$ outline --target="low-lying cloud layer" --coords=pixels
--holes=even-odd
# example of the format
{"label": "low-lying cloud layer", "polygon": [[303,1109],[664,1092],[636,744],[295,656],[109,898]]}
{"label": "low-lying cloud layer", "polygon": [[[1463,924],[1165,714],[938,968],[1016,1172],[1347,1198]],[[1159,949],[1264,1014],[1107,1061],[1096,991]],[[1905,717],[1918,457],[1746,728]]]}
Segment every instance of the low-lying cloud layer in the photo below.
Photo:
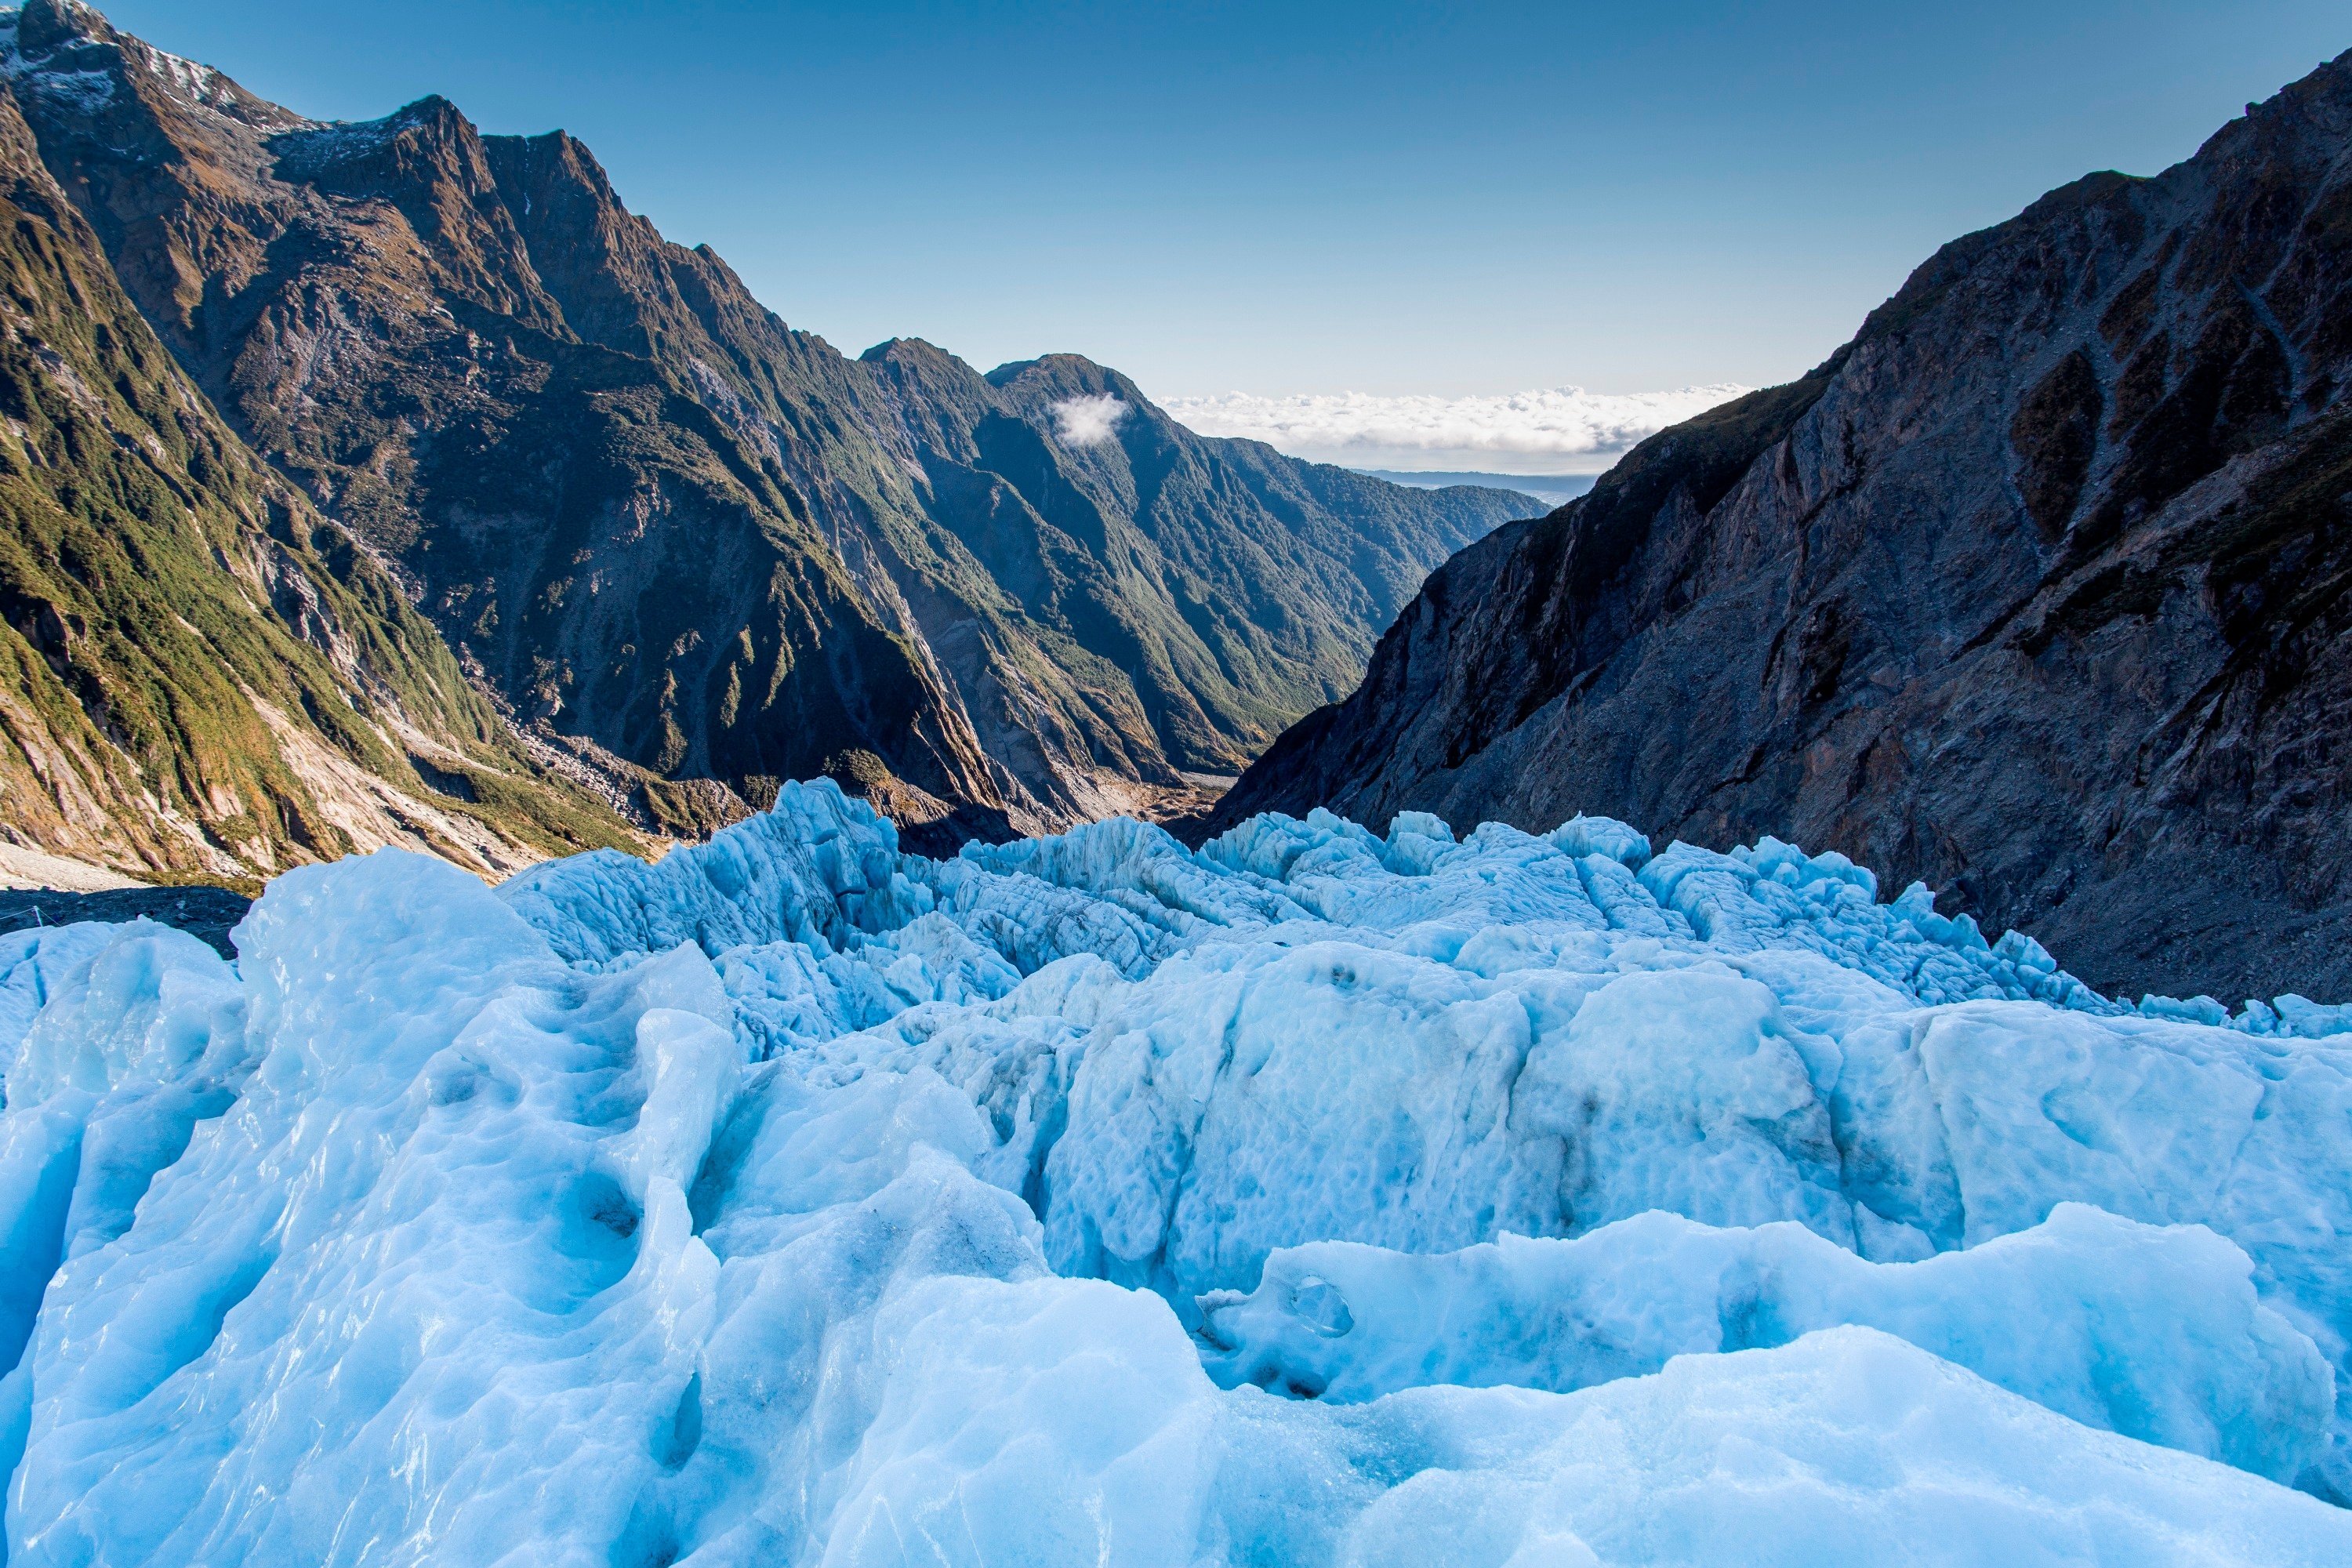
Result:
{"label": "low-lying cloud layer", "polygon": [[1070,446],[1094,446],[1111,439],[1118,423],[1129,413],[1129,405],[1114,395],[1072,396],[1052,405],[1061,440]]}
{"label": "low-lying cloud layer", "polygon": [[1576,386],[1455,398],[1429,395],[1383,396],[1354,393],[1271,397],[1240,393],[1167,400],[1163,405],[1171,416],[1202,435],[1259,439],[1291,456],[1352,466],[1415,469],[1455,468],[1531,474],[1598,472],[1646,436],[1751,390],[1726,383],[1657,393],[1595,394]]}

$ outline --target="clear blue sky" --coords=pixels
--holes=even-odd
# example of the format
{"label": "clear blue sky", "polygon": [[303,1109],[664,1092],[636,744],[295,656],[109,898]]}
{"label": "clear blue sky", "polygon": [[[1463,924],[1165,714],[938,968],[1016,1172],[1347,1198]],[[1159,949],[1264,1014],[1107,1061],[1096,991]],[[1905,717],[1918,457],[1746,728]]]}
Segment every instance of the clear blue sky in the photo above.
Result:
{"label": "clear blue sky", "polygon": [[710,242],[779,314],[854,353],[888,335],[924,335],[979,363],[1075,350],[1125,369],[1159,397],[1228,391],[1466,394],[1575,384],[1609,392],[1787,379],[1823,357],[1943,239],[2008,216],[2045,189],[2095,168],[2155,173],[2244,108],[2352,43],[2352,5],[2276,0],[2221,4],[1735,5],[1028,6],[409,0],[405,5],[236,0],[112,0],[115,23],[313,117],[367,119],[437,90],[490,132],[572,131],[604,162],[625,200],[680,242]]}

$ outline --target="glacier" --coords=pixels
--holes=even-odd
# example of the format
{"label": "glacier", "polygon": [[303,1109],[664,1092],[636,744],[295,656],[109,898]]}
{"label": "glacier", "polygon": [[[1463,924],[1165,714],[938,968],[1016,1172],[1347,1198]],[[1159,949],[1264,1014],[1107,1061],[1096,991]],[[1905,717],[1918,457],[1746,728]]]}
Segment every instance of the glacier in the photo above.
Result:
{"label": "glacier", "polygon": [[901,852],[890,823],[825,783],[785,785],[772,810],[649,866],[607,850],[541,866],[494,889],[438,861],[390,850],[278,878],[236,932],[236,960],[146,921],[0,937],[0,1450],[8,1563],[2345,1563],[2352,1541],[2352,1010],[2302,999],[2105,998],[2019,932],[1991,940],[1916,886],[1884,902],[1868,869],[1771,840],[1721,855],[1583,816],[1542,836],[1404,813],[1381,836],[1325,813],[1258,818],[1197,850],[1123,818],[937,861]]}

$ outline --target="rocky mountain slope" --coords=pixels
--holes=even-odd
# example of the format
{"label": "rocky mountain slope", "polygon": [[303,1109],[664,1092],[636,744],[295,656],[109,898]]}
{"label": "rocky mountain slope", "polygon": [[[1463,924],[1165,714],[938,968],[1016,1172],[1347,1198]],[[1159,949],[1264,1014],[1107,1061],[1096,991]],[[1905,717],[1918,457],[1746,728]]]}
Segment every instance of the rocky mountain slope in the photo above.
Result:
{"label": "rocky mountain slope", "polygon": [[439,98],[367,124],[315,124],[122,33],[72,0],[31,0],[5,44],[6,66],[47,164],[86,216],[133,300],[242,437],[388,563],[471,674],[540,735],[667,830],[701,829],[771,799],[780,779],[827,773],[877,801],[926,842],[1053,826],[1189,794],[1182,772],[1233,773],[1298,713],[1347,689],[1382,626],[1430,567],[1522,507],[1498,491],[1411,491],[1181,431],[1110,372],[1062,357],[982,376],[927,345],[898,342],[853,361],[762,309],[715,253],[673,245],[623,206],[588,150],[568,136],[487,137]]}
{"label": "rocky mountain slope", "polygon": [[[1072,751],[1089,745],[1149,778],[1158,754],[1180,769],[1234,773],[1299,714],[1352,688],[1379,628],[1391,618],[1444,552],[1433,548],[1446,537],[1475,537],[1526,505],[1516,494],[1465,486],[1427,493],[1286,458],[1259,443],[1198,437],[1153,407],[1128,378],[1070,354],[1003,366],[983,377],[929,343],[898,340],[862,356],[886,384],[929,485],[930,510],[1019,606],[1028,635],[1068,670],[1107,661],[1106,694],[1124,698],[1117,681],[1129,682],[1144,722],[1139,729],[1091,692],[1098,718],[1074,704],[1056,716]],[[1024,743],[1023,710],[983,665],[950,655],[964,690],[991,694],[974,711],[994,753],[1017,756]]]}
{"label": "rocky mountain slope", "polygon": [[2030,932],[2102,988],[2352,995],[2352,783],[2343,747],[2352,730],[2352,57],[2345,57],[2225,126],[2190,160],[2152,179],[2098,174],[2050,194],[2014,220],[1946,246],[1819,371],[1652,437],[1577,502],[1478,542],[1436,573],[1381,640],[1361,688],[1290,730],[1222,802],[1215,822],[1320,804],[1372,823],[1407,807],[1543,826],[1581,809],[1623,816],[1707,846],[1775,834],[1944,889],[1942,905]]}
{"label": "rocky mountain slope", "polygon": [[0,837],[158,878],[251,880],[294,863],[393,843],[425,849],[490,876],[573,848],[635,841],[610,809],[536,765],[369,552],[242,445],[182,374],[119,286],[89,228],[43,165],[14,98],[0,87]]}

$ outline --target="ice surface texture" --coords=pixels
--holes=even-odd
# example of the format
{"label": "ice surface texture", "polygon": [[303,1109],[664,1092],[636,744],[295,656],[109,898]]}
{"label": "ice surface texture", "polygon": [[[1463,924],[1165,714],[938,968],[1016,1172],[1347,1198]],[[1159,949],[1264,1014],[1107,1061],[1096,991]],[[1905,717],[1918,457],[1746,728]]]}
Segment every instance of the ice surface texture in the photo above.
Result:
{"label": "ice surface texture", "polygon": [[1772,842],[1722,857],[1584,818],[1543,837],[1401,816],[1384,839],[1334,817],[1259,818],[1197,853],[1130,821],[932,861],[900,854],[889,825],[824,784],[654,868],[604,853],[547,865],[494,892],[439,863],[390,852],[280,878],[237,931],[237,963],[164,928],[77,926],[0,940],[0,1453],[11,1563],[1803,1563],[2352,1562],[2344,1388],[2352,1367],[2352,1035],[2335,1008],[2094,996],[2029,941],[1938,918],[1922,889],[1882,905],[1867,871]]}

